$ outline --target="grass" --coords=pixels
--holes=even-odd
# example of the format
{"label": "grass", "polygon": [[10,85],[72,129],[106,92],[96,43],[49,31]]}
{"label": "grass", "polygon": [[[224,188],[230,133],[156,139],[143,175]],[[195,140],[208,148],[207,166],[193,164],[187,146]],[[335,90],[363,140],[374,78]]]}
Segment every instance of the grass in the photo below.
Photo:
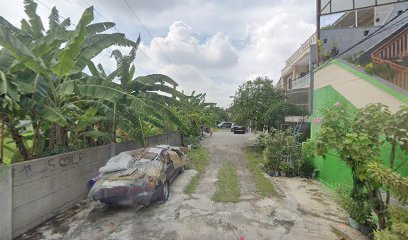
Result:
{"label": "grass", "polygon": [[240,194],[239,183],[236,170],[234,166],[233,166],[231,162],[227,162],[227,163],[223,165],[223,166],[218,172],[218,179],[216,187],[216,191],[211,199],[217,202],[238,202],[239,200]]}
{"label": "grass", "polygon": [[208,151],[205,147],[201,147],[196,149],[192,149],[188,154],[190,159],[186,167],[189,169],[193,169],[197,170],[197,174],[193,177],[189,184],[185,187],[184,191],[186,194],[190,194],[194,193],[204,172],[205,172],[205,169],[209,162],[209,156]]}
{"label": "grass", "polygon": [[244,152],[245,154],[246,163],[247,167],[252,173],[255,179],[255,185],[257,194],[258,194],[264,197],[269,197],[278,196],[278,194],[274,186],[270,180],[264,175],[264,170],[260,167],[259,163],[263,162],[263,157],[261,152],[253,150],[246,148]]}

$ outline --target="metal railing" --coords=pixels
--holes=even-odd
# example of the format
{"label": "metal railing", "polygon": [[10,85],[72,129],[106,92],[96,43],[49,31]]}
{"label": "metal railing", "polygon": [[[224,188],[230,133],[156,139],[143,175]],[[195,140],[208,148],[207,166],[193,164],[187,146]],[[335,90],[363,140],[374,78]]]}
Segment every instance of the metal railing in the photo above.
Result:
{"label": "metal railing", "polygon": [[286,65],[282,72],[285,72],[288,67],[290,67],[293,62],[294,62],[301,56],[306,52],[309,50],[311,44],[315,44],[317,42],[316,33],[313,33],[301,46],[301,47],[294,52],[286,61]]}
{"label": "metal railing", "polygon": [[296,79],[292,81],[292,88],[289,89],[293,89],[306,88],[310,86],[310,74],[308,74],[300,78]]}
{"label": "metal railing", "polygon": [[380,64],[388,64],[396,73],[393,79],[386,79],[396,85],[408,91],[408,67],[398,63],[394,61],[396,60],[406,58],[408,57],[408,28],[405,28],[404,30],[391,39],[385,43],[379,48],[372,53],[371,56],[373,63]]}

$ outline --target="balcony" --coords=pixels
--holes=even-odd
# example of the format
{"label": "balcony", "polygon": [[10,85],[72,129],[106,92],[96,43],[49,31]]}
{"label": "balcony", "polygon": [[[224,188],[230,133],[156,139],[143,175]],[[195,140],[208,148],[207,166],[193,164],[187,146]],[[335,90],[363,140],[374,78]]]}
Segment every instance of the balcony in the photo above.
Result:
{"label": "balcony", "polygon": [[300,78],[293,80],[291,86],[289,86],[289,89],[295,89],[308,88],[310,85],[310,74],[308,74]]}
{"label": "balcony", "polygon": [[317,40],[316,33],[313,33],[301,46],[300,48],[296,50],[296,52],[289,57],[290,58],[286,60],[286,64],[284,69],[282,71],[282,75],[284,75],[287,71],[291,69],[291,68],[294,64],[296,62],[303,57],[304,57],[305,54],[309,53],[311,44],[316,44]]}
{"label": "balcony", "polygon": [[408,25],[406,25],[403,30],[386,42],[371,54],[372,62],[378,64],[388,64],[395,72],[395,76],[391,79],[385,79],[392,83],[408,91],[408,68],[407,64],[408,60]]}

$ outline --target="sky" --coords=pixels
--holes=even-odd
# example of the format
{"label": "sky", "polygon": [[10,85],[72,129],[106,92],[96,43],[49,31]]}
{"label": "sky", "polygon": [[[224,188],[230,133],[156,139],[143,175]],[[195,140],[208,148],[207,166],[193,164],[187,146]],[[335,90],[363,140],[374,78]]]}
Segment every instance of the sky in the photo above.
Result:
{"label": "sky", "polygon": [[[52,7],[56,6],[62,17],[70,17],[73,23],[77,22],[82,12],[92,4],[95,9],[95,21],[111,21],[116,23],[116,29],[111,30],[125,33],[127,37],[135,41],[139,33],[142,41],[134,63],[138,75],[160,73],[168,75],[179,83],[178,89],[188,94],[193,91],[207,93],[207,101],[216,103],[222,107],[228,107],[232,101],[230,97],[235,93],[239,85],[258,76],[267,76],[276,83],[280,77],[280,72],[289,56],[315,31],[315,0],[309,0],[69,0],[35,0],[38,4],[37,12],[42,18],[45,26],[48,25],[48,16]],[[0,14],[16,26],[20,26],[20,19],[25,18],[23,0],[0,0]],[[115,61],[109,56],[112,49],[120,49],[126,53],[130,49],[113,47],[108,49],[94,59],[96,63],[101,63],[108,72],[115,68]]]}

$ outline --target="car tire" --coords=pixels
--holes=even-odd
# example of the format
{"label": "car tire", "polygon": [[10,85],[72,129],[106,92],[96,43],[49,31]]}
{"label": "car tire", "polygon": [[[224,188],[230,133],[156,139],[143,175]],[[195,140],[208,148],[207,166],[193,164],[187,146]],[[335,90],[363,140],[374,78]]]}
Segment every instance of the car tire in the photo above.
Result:
{"label": "car tire", "polygon": [[170,183],[166,182],[163,185],[163,186],[161,194],[161,201],[167,201],[169,197],[169,191],[170,193],[169,184]]}

